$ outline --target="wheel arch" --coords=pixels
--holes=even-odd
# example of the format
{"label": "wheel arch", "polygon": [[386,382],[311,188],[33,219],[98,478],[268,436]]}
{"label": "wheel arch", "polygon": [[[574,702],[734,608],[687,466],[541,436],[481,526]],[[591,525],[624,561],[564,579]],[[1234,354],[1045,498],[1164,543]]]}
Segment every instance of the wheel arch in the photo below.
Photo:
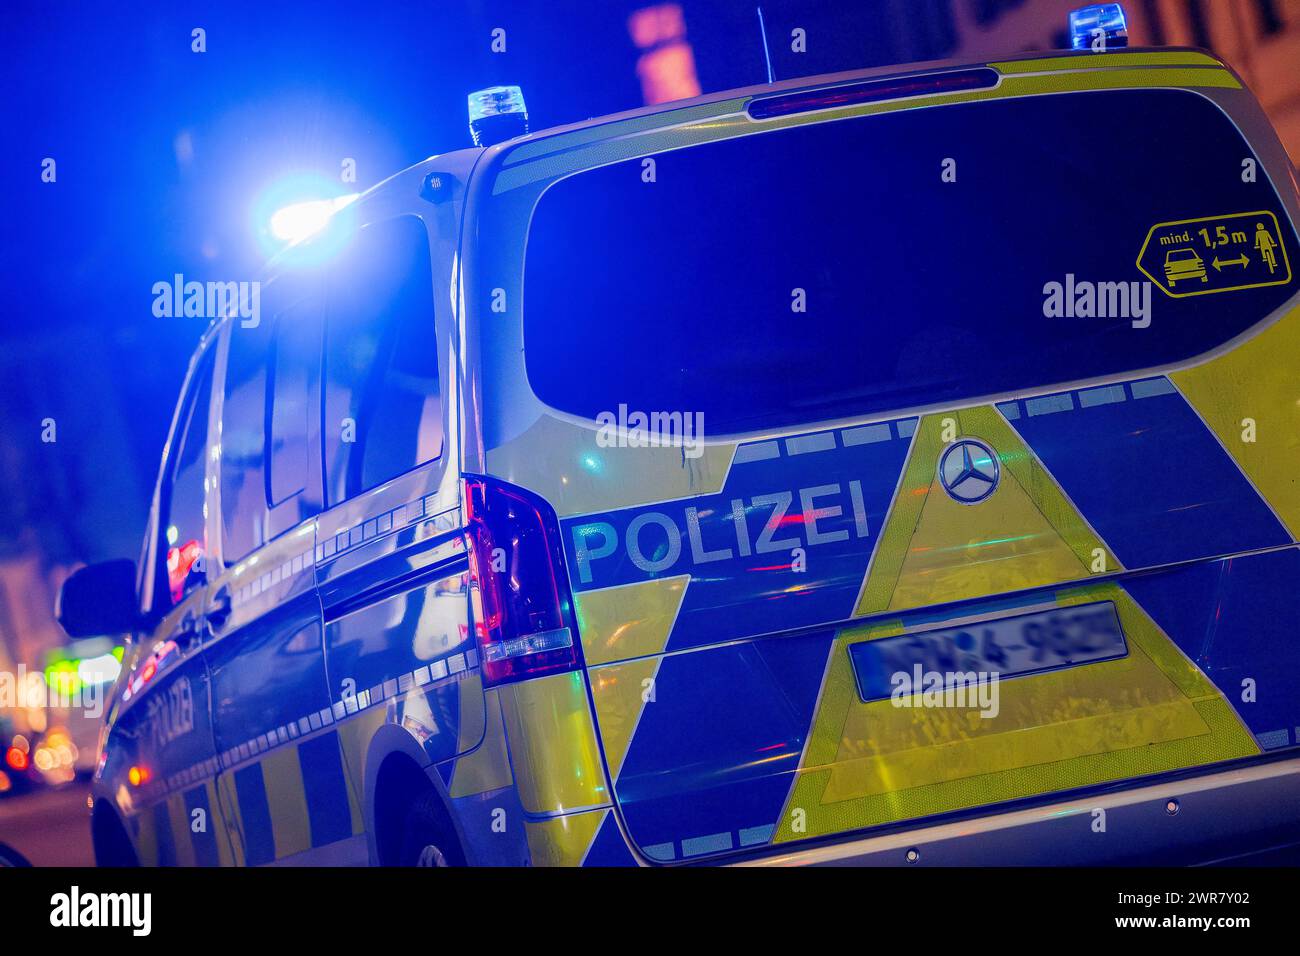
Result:
{"label": "wheel arch", "polygon": [[94,857],[97,866],[136,867],[140,865],[139,859],[126,827],[114,805],[106,798],[95,799],[91,815],[91,832]]}
{"label": "wheel arch", "polygon": [[364,779],[366,833],[371,863],[384,866],[396,865],[406,809],[423,793],[433,791],[468,860],[470,851],[459,820],[453,809],[447,789],[435,767],[410,733],[395,724],[385,724],[376,731],[366,751]]}

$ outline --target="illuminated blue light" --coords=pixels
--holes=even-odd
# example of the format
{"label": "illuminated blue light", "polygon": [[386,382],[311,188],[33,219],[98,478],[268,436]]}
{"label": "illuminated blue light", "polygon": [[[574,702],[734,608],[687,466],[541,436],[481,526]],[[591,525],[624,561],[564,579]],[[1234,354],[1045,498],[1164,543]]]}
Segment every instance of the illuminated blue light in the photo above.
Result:
{"label": "illuminated blue light", "polygon": [[358,194],[354,193],[330,199],[311,200],[297,203],[278,209],[270,218],[269,226],[272,234],[275,238],[285,242],[299,242],[319,233],[328,226],[334,214],[356,200]]}
{"label": "illuminated blue light", "polygon": [[512,113],[527,114],[526,108],[521,88],[517,86],[496,86],[471,93],[468,98],[469,118],[471,123],[486,117]]}
{"label": "illuminated blue light", "polygon": [[1106,49],[1126,47],[1128,43],[1126,16],[1120,3],[1093,4],[1073,11],[1069,14],[1069,22],[1072,46],[1076,50],[1091,49],[1094,42],[1100,35],[1104,35],[1104,45]]}
{"label": "illuminated blue light", "polygon": [[253,227],[263,254],[291,267],[311,267],[332,259],[348,244],[354,231],[357,193],[344,193],[336,178],[314,173],[300,173],[278,179],[259,193],[252,209]]}
{"label": "illuminated blue light", "polygon": [[476,146],[489,146],[528,132],[528,115],[521,88],[517,86],[497,86],[469,93],[468,106],[470,129]]}

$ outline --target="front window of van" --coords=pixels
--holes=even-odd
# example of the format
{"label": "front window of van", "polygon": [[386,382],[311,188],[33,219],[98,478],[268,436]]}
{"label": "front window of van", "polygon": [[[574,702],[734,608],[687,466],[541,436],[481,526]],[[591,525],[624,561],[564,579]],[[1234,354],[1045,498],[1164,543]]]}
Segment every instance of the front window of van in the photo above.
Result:
{"label": "front window of van", "polygon": [[169,501],[166,518],[162,523],[165,535],[168,590],[173,607],[203,581],[205,559],[208,551],[205,527],[205,471],[212,370],[212,353],[209,349],[201,359],[201,364],[194,376],[194,386],[186,397],[177,426],[174,458],[170,467]]}
{"label": "front window of van", "polygon": [[[1294,293],[1295,283],[1178,299],[1148,285],[1150,322],[1143,326],[1143,274],[1136,265],[1147,232],[1159,222],[1273,210],[1292,250],[1295,237],[1267,176],[1243,182],[1242,160],[1254,155],[1230,119],[1202,95],[1173,89],[1075,93],[906,110],[866,117],[794,125],[657,154],[654,182],[644,181],[641,157],[574,174],[551,185],[536,203],[524,260],[523,313],[526,372],[535,395],[553,408],[590,418],[626,405],[638,410],[703,412],[706,431],[721,435],[953,402],[1180,362],[1220,345],[1257,323]],[[1107,318],[1049,315],[1048,284],[1074,289],[1075,282],[1136,283],[1129,313]]]}

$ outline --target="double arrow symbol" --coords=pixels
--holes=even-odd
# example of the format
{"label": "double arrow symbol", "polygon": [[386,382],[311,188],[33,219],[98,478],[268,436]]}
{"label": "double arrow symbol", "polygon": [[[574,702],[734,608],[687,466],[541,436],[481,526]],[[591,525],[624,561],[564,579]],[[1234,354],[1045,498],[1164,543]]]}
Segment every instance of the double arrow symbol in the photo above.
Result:
{"label": "double arrow symbol", "polygon": [[1217,271],[1221,272],[1224,265],[1235,265],[1246,266],[1249,262],[1247,255],[1243,252],[1239,258],[1220,261],[1216,255],[1211,263]]}

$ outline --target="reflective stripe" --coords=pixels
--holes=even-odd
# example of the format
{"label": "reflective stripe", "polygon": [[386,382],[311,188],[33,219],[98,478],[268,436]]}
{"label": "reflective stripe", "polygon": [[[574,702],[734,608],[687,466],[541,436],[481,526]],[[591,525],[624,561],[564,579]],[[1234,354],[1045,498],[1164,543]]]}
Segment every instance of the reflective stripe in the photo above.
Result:
{"label": "reflective stripe", "polygon": [[274,845],[274,857],[278,859],[307,850],[314,845],[311,837],[309,813],[302,772],[299,762],[298,747],[280,748],[269,755],[261,762],[263,780],[271,822]]}

